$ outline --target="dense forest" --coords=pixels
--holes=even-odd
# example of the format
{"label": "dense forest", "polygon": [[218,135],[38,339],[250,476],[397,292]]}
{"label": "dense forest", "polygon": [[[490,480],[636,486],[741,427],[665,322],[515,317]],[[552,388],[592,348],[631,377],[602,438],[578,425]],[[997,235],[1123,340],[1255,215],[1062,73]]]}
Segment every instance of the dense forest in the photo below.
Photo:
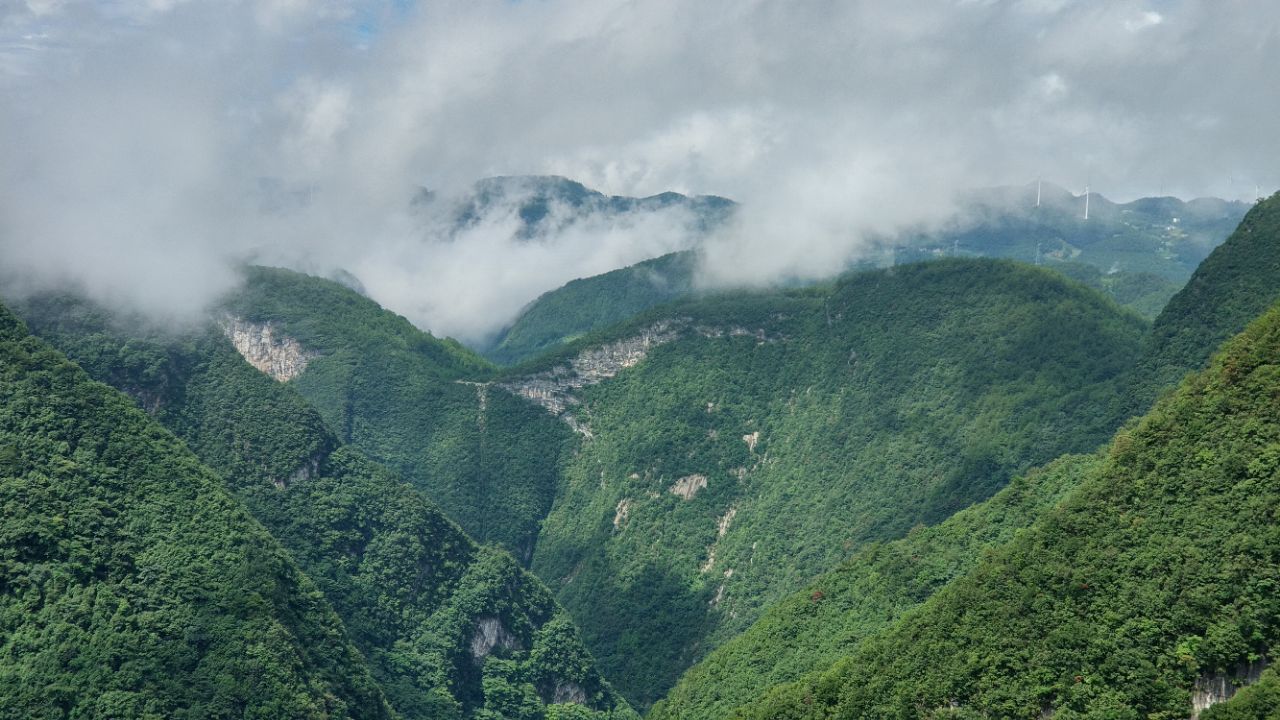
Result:
{"label": "dense forest", "polygon": [[486,352],[486,356],[498,363],[514,364],[535,358],[538,354],[556,349],[592,331],[598,331],[628,319],[650,308],[693,293],[697,254],[690,251],[669,254],[596,276],[574,280],[555,290],[545,293],[526,307]]}
{"label": "dense forest", "polygon": [[[975,191],[939,231],[906,234],[881,241],[893,250],[884,258],[863,258],[850,267],[862,271],[883,263],[899,264],[950,257],[986,257],[1014,259],[1050,268],[1097,290],[1149,319],[1156,316],[1211,250],[1234,229],[1248,208],[1244,203],[1207,199],[1184,202],[1174,198],[1146,198],[1118,205],[1094,195],[1094,213],[1087,223],[1079,215],[1081,199],[1058,187],[1047,185],[1039,202],[1036,185]],[[491,347],[482,348],[488,358],[502,364],[517,364],[664,303],[697,293],[698,250],[694,248],[573,282],[544,294],[528,305]]]}
{"label": "dense forest", "polygon": [[[589,645],[632,702],[644,706],[657,699],[693,660],[746,627],[767,606],[868,542],[897,538],[918,524],[932,524],[1000,489],[1013,475],[1064,453],[1094,450],[1118,425],[1120,378],[1135,356],[1144,325],[1101,297],[1052,273],[1006,262],[949,260],[856,274],[831,285],[786,292],[731,294],[669,307],[576,347],[622,342],[661,322],[687,328],[613,380],[582,389],[575,417],[593,436],[564,468],[565,488],[544,525],[532,566],[579,620]],[[538,379],[535,366],[518,377]]]}
{"label": "dense forest", "polygon": [[318,355],[290,385],[313,406],[338,438],[398,472],[423,491],[476,540],[501,544],[527,564],[542,516],[548,512],[556,492],[559,456],[573,433],[532,405],[484,385],[493,368],[485,359],[451,340],[436,338],[339,283],[278,269],[249,267],[244,287],[227,301],[223,310],[246,321],[271,325]]}
{"label": "dense forest", "polygon": [[248,365],[217,328],[176,336],[161,330],[140,331],[138,321],[118,320],[83,302],[62,296],[26,302],[24,310],[34,327],[96,375],[131,393],[223,477],[230,490],[285,546],[337,610],[395,710],[404,718],[493,717],[530,718],[626,716],[629,712],[596,671],[571,622],[544,587],[502,550],[476,546],[420,492],[332,437],[321,418],[291,386],[280,384]]}
{"label": "dense forest", "polygon": [[652,718],[721,718],[774,685],[799,679],[808,672],[828,667],[868,637],[891,623],[977,564],[984,550],[1003,544],[1049,509],[1101,462],[1097,456],[1067,455],[1014,481],[990,499],[959,512],[936,526],[915,528],[902,539],[868,545],[834,570],[819,576],[806,587],[773,604],[754,625],[724,644],[687,672],[648,716]]}
{"label": "dense forest", "polygon": [[[1214,705],[1201,718],[1272,718],[1277,681],[1265,664],[1275,640],[1274,538],[1248,528],[1274,528],[1270,363],[1280,344],[1280,309],[1267,314],[1175,393],[1169,389],[1277,299],[1277,197],[1258,204],[1148,326],[1172,282],[1156,273],[1113,272],[1065,259],[1046,269],[999,260],[947,258],[848,273],[833,281],[789,289],[694,293],[694,254],[680,253],[565,286],[530,305],[492,357],[522,364],[502,369],[461,344],[424,333],[345,283],[260,266],[200,324],[179,330],[110,311],[72,295],[40,294],[14,302],[26,325],[5,314],[5,533],[3,646],[16,716],[200,717],[250,708],[267,716],[578,719],[634,717],[632,705],[656,718],[787,717],[1184,717],[1191,702]],[[193,595],[151,587],[155,563]],[[187,503],[211,507],[194,520],[155,513]],[[288,373],[251,363],[264,350],[285,356]],[[1228,701],[1205,688],[1251,684]],[[289,639],[253,650],[265,632]],[[1164,393],[1147,417],[1120,427]],[[270,685],[244,683],[270,670]]]}
{"label": "dense forest", "polygon": [[1201,368],[1221,343],[1237,333],[1280,298],[1280,285],[1275,281],[1280,275],[1280,196],[1274,196],[1257,204],[1226,241],[1215,249],[1196,270],[1184,288],[1175,295],[1155,320],[1136,371],[1131,403],[1135,412],[1146,408],[1160,390],[1175,385],[1184,374]]}
{"label": "dense forest", "polygon": [[1055,509],[1003,547],[986,555],[977,567],[823,673],[774,689],[735,714],[743,718],[862,717],[1015,717],[1096,718],[1186,717],[1197,687],[1216,676],[1241,677],[1241,668],[1263,662],[1280,637],[1280,565],[1277,509],[1280,505],[1280,430],[1275,405],[1280,382],[1275,359],[1280,356],[1280,310],[1268,312],[1218,354],[1209,369],[1191,378],[1142,419],[1118,433],[1102,463]]}
{"label": "dense forest", "polygon": [[119,392],[97,382],[44,343],[31,337],[7,309],[0,310],[0,605],[0,717],[26,720],[77,717],[146,718],[271,717],[390,718],[394,715],[326,599],[271,536],[226,490],[221,478]]}

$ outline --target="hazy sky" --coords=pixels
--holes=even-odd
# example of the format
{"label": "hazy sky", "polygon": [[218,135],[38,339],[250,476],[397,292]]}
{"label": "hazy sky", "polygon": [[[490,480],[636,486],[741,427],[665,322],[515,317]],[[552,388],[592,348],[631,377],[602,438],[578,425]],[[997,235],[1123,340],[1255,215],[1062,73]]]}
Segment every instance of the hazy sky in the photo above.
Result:
{"label": "hazy sky", "polygon": [[457,189],[490,174],[556,173],[610,193],[644,195],[669,190],[726,195],[744,204],[739,223],[711,243],[709,277],[723,282],[764,282],[781,275],[821,275],[866,248],[867,236],[943,216],[957,189],[1047,179],[1121,199],[1159,193],[1241,198],[1280,187],[1280,4],[1271,0],[684,0],[488,0],[352,3],[329,0],[0,0],[0,265],[35,282],[74,281],[101,297],[176,316],[194,311],[233,282],[232,264],[247,257],[321,271],[340,266],[356,272],[376,298],[434,332],[475,339],[491,333],[538,293],[561,283],[689,244],[683,218],[662,216],[583,224],[531,244],[511,241],[512,217],[496,213],[460,239],[436,239],[408,210],[416,188]]}

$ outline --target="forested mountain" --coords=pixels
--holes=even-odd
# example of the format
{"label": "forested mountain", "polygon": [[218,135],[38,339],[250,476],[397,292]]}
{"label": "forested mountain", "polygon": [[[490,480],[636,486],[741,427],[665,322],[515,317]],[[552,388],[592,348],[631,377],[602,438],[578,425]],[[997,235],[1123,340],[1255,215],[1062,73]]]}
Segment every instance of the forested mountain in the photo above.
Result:
{"label": "forested mountain", "polygon": [[[1052,268],[1095,289],[1148,318],[1154,318],[1181,287],[1198,263],[1235,228],[1249,206],[1206,197],[1186,202],[1173,198],[1147,198],[1119,205],[1092,194],[1090,220],[1083,220],[1083,199],[1055,186],[1044,184],[1039,208],[1036,204],[1036,186],[994,188],[974,193],[941,229],[927,233],[910,232],[884,242],[895,249],[887,256],[861,260],[859,267],[951,257],[991,257],[1015,259]],[[570,283],[542,295],[524,310],[484,354],[498,363],[514,364],[660,304],[691,295],[695,289],[697,250],[688,250]]]}
{"label": "forested mountain", "polygon": [[1063,453],[1090,450],[1120,422],[1117,379],[1136,354],[1143,324],[1101,297],[1045,271],[988,261],[948,261],[852,275],[838,283],[788,291],[730,294],[679,304],[578,342],[565,352],[502,375],[457,344],[433,338],[339,284],[279,270],[250,269],[247,287],[226,304],[223,322],[233,336],[269,332],[298,353],[289,384],[314,404],[337,437],[396,467],[472,532],[532,552],[533,567],[570,609],[603,670],[631,700],[647,706],[699,656],[745,627],[766,607],[869,541],[899,537],[917,523],[934,523],[998,490],[1012,475]]}
{"label": "forested mountain", "polygon": [[1185,373],[1201,369],[1220,344],[1237,333],[1280,298],[1280,196],[1273,196],[1256,205],[1227,240],[1213,251],[1194,273],[1184,288],[1171,299],[1154,323],[1135,377],[1133,409],[1142,411],[1161,389],[1176,384]]}
{"label": "forested mountain", "polygon": [[560,232],[577,223],[624,220],[629,215],[674,211],[683,215],[680,224],[696,235],[717,227],[729,217],[736,204],[719,196],[690,196],[669,192],[642,198],[607,195],[561,176],[518,175],[485,178],[475,183],[468,191],[457,197],[445,197],[425,189],[417,196],[416,206],[423,213],[442,212],[454,229],[463,230],[481,221],[510,213],[518,219],[517,237],[528,239]]}
{"label": "forested mountain", "polygon": [[299,344],[305,353],[304,369],[290,384],[315,407],[338,438],[398,472],[423,491],[478,541],[500,543],[528,563],[542,517],[548,512],[557,489],[559,456],[572,440],[571,431],[529,403],[484,385],[493,368],[487,361],[453,341],[437,339],[340,284],[284,270],[249,267],[244,288],[229,299],[224,309],[230,319],[243,324],[243,343],[270,331]]}
{"label": "forested mountain", "polygon": [[[426,334],[344,284],[273,268],[247,267],[245,281],[198,330],[174,331],[119,317],[68,296],[38,296],[19,305],[33,330],[101,380],[121,389],[194,451],[193,465],[263,526],[318,608],[354,665],[345,693],[368,692],[382,712],[409,718],[623,717],[656,703],[654,718],[930,716],[932,709],[1018,716],[1034,706],[1068,718],[1094,712],[1179,712],[1195,683],[1233,676],[1242,661],[1253,679],[1272,640],[1263,589],[1236,571],[1245,558],[1266,565],[1267,538],[1239,542],[1240,524],[1187,525],[1215,508],[1266,524],[1218,475],[1230,471],[1260,482],[1269,434],[1255,384],[1245,398],[1222,379],[1227,362],[1120,435],[1106,457],[1090,455],[1161,385],[1203,362],[1209,350],[1277,296],[1269,241],[1278,231],[1274,198],[1257,206],[1150,328],[1120,302],[1152,308],[1168,281],[1063,261],[1053,271],[1000,260],[945,259],[849,273],[833,282],[771,291],[693,293],[694,254],[680,253],[569,285],[538,300],[507,334],[499,361],[541,356],[503,370],[458,343]],[[1180,598],[1139,582],[1136,567],[1172,568],[1248,617],[1238,642],[1210,600]],[[1230,719],[1266,706],[1270,674],[1256,688],[1211,712]],[[1236,364],[1264,374],[1266,342],[1240,340]],[[1223,568],[1203,560],[1213,542],[1236,554]],[[1173,613],[1155,629],[1133,625],[1138,613]],[[1226,494],[1181,497],[1193,480]],[[1138,477],[1150,491],[1139,498],[1116,488]],[[1108,526],[1107,503],[1130,524]],[[1067,651],[1051,643],[1065,632],[1075,638]],[[1115,690],[1125,676],[1147,691]],[[1160,452],[1161,442],[1177,444],[1177,461]],[[1058,588],[1036,596],[1016,583]],[[474,544],[463,531],[511,550]],[[1008,668],[1040,668],[1031,680]],[[1164,629],[1181,628],[1170,651]],[[960,608],[985,608],[981,623]],[[984,619],[1012,606],[1016,617]]]}
{"label": "forested mountain", "polygon": [[[1104,460],[1058,507],[888,630],[865,642],[827,671],[775,689],[734,716],[767,718],[856,717],[1187,717],[1193,709],[1229,695],[1233,682],[1256,674],[1280,639],[1279,556],[1280,467],[1276,462],[1280,433],[1275,399],[1280,391],[1280,309],[1275,307],[1219,352],[1207,370],[1189,379],[1138,422],[1118,432]],[[1273,713],[1274,676],[1209,717],[1265,717]]]}
{"label": "forested mountain", "polygon": [[559,410],[589,439],[565,462],[562,492],[544,523],[532,565],[574,615],[604,670],[633,702],[644,706],[660,697],[685,667],[753,621],[765,606],[837,563],[864,543],[901,536],[918,523],[932,524],[997,491],[1015,474],[1064,453],[1092,450],[1118,426],[1120,378],[1135,357],[1144,325],[1098,295],[1049,272],[1007,262],[956,260],[856,274],[831,285],[785,292],[734,294],[670,306],[498,381]]}
{"label": "forested mountain", "polygon": [[177,336],[114,319],[78,300],[45,297],[24,308],[34,327],[100,377],[131,393],[225,479],[227,486],[284,545],[337,610],[395,710],[404,718],[495,717],[624,717],[632,714],[598,674],[572,623],[545,588],[503,551],[476,546],[423,495],[332,436],[321,418],[291,386],[279,383],[247,364],[218,328]]}
{"label": "forested mountain", "polygon": [[932,594],[976,565],[985,550],[1003,544],[1049,509],[1100,463],[1098,456],[1068,455],[1014,480],[992,498],[959,512],[936,526],[914,528],[904,539],[869,545],[833,571],[819,576],[803,589],[772,605],[758,621],[689,670],[648,716],[652,718],[720,718],[757,697],[772,686],[797,679],[809,672],[829,667],[863,641],[929,598]]}
{"label": "forested mountain", "polygon": [[0,308],[0,659],[0,717],[25,720],[76,717],[145,718],[268,717],[389,718],[394,716],[326,599],[265,530],[186,447],[115,390],[98,383],[26,330],[7,309]]}
{"label": "forested mountain", "polygon": [[655,306],[693,293],[697,254],[686,251],[666,255],[588,278],[574,280],[555,290],[545,293],[527,307],[496,340],[493,347],[485,351],[486,356],[499,363],[512,364],[535,357],[539,353],[558,348],[592,331],[600,330],[623,321]]}
{"label": "forested mountain", "polygon": [[1051,183],[1035,184],[979,190],[962,200],[959,212],[940,229],[903,240],[899,255],[908,259],[921,254],[960,254],[1007,258],[1051,266],[1062,261],[1088,264],[1108,272],[1150,273],[1178,283],[1184,282],[1211,250],[1233,231],[1249,208],[1249,204],[1205,197],[1187,201],[1171,197],[1151,197],[1115,204],[1096,192],[1089,195],[1089,218],[1084,218],[1085,199]]}

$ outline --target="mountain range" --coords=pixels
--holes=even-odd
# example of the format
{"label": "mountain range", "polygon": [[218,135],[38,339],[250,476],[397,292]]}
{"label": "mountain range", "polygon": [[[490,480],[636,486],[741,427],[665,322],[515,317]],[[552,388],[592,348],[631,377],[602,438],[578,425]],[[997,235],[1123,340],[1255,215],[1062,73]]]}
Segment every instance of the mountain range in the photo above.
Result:
{"label": "mountain range", "polygon": [[[536,300],[485,354],[419,329],[345,283],[272,267],[244,267],[244,282],[192,327],[162,326],[62,291],[8,298],[0,316],[0,690],[0,717],[138,717],[680,718],[1276,718],[1279,682],[1270,661],[1280,635],[1280,413],[1280,283],[1280,195],[1255,204],[1151,199],[1116,205],[1092,195],[1087,224],[1070,192],[1036,185],[977,192],[951,227],[903,236],[891,264],[854,266],[835,278],[786,288],[710,290],[698,287],[696,248],[573,282]],[[515,208],[528,242],[585,212],[647,212],[654,207],[690,207],[709,233],[729,222],[733,204],[718,198],[609,198],[568,180],[503,178],[478,185],[473,197],[449,211],[461,227],[501,204]]]}

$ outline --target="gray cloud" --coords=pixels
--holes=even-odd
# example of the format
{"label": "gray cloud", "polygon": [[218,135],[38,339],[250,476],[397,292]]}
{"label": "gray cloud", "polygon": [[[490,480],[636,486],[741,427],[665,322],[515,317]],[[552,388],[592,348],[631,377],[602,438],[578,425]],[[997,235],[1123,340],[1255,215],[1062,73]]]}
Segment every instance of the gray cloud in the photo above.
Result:
{"label": "gray cloud", "polygon": [[475,339],[492,332],[535,295],[559,283],[693,243],[680,213],[588,219],[530,243],[513,240],[510,208],[501,209],[457,238],[445,239],[410,208],[418,186],[456,193],[480,176],[556,172],[610,193],[644,195],[670,190],[731,196],[743,205],[734,225],[707,243],[707,283],[765,283],[783,276],[819,276],[874,248],[876,237],[947,216],[959,189],[1044,178],[1122,198],[1158,193],[1241,197],[1280,187],[1280,134],[1273,128],[1280,104],[1271,73],[1280,65],[1280,6],[1261,0],[903,0],[899,2],[742,0],[599,0],[388,2],[153,0],[0,0],[0,264],[32,282],[75,281],[101,297],[175,315],[189,314],[234,282],[231,263],[248,258],[317,270],[344,266],[360,276],[374,297],[433,331]]}

